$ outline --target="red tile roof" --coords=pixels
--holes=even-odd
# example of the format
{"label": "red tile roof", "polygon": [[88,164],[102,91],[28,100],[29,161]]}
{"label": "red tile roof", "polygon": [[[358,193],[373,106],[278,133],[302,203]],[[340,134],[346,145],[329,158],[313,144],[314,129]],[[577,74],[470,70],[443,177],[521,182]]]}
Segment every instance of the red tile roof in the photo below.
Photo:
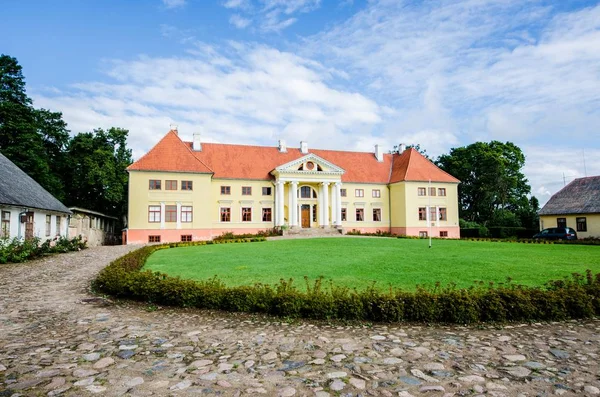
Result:
{"label": "red tile roof", "polygon": [[[202,151],[197,152],[192,150],[192,143],[181,141],[175,131],[171,131],[145,155],[130,166],[127,170],[143,170],[212,173],[215,178],[234,179],[269,180],[274,179],[270,172],[277,167],[305,156],[298,148],[288,148],[286,153],[281,153],[276,147],[206,143],[202,143]],[[401,154],[384,154],[383,162],[378,162],[374,153],[339,151],[315,149],[308,152],[324,159],[346,171],[342,176],[342,182],[370,183],[392,183],[406,180],[413,181],[456,182],[460,182],[440,169],[412,148]]]}
{"label": "red tile roof", "polygon": [[194,155],[189,146],[180,139],[176,131],[171,130],[147,153],[138,160],[129,166],[127,170],[165,171],[206,173],[212,173],[213,171]]}
{"label": "red tile roof", "polygon": [[416,150],[414,148],[410,148],[395,158],[390,179],[390,183],[405,181],[423,181],[442,182],[459,183],[460,181],[451,175],[442,170]]}

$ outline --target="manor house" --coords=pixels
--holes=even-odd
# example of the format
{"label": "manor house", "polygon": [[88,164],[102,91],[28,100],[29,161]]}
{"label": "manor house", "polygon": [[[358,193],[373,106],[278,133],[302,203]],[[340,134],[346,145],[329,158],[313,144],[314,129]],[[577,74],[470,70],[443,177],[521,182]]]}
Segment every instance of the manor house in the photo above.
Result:
{"label": "manor house", "polygon": [[276,227],[290,230],[307,229],[336,229],[340,231],[387,232],[402,235],[459,238],[457,179],[440,169],[417,151],[401,147],[400,153],[388,154],[377,144],[373,152],[359,152],[313,149],[305,142],[300,142],[300,147],[287,147],[283,140],[275,147],[209,143],[201,142],[200,135],[195,134],[191,143],[181,140],[176,129],[171,129],[150,151],[129,167],[129,201],[127,243],[167,242],[207,240],[227,232],[238,234],[256,232]]}

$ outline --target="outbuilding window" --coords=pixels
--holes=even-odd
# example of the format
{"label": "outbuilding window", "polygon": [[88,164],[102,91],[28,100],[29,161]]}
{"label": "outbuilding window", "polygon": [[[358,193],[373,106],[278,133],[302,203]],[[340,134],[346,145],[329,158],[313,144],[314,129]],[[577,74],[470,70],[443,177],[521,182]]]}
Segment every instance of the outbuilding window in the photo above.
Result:
{"label": "outbuilding window", "polygon": [[10,233],[10,223],[11,213],[8,211],[2,211],[1,214],[1,222],[2,220],[1,227],[1,235],[4,237],[9,237]]}
{"label": "outbuilding window", "polygon": [[586,232],[587,230],[587,221],[586,217],[579,217],[577,218],[576,219],[577,227],[577,231],[580,232]]}

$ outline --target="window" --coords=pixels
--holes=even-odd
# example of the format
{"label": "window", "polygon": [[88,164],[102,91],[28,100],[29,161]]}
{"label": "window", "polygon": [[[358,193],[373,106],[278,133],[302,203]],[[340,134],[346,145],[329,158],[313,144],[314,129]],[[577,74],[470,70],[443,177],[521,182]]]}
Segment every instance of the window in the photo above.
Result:
{"label": "window", "polygon": [[165,189],[168,190],[177,190],[177,184],[178,186],[177,180],[166,180],[165,183]]}
{"label": "window", "polygon": [[243,186],[242,189],[242,195],[251,195],[252,193],[252,188],[248,186]]}
{"label": "window", "polygon": [[430,189],[429,187],[429,192],[430,196],[436,196],[436,188],[432,187]]}
{"label": "window", "polygon": [[229,186],[222,186],[220,187],[221,191],[221,195],[230,195],[231,193],[231,187]]}
{"label": "window", "polygon": [[157,243],[161,242],[161,236],[159,235],[152,235],[148,236],[148,242],[151,243]]}
{"label": "window", "polygon": [[343,197],[347,197],[347,189],[343,188],[345,189],[340,189],[340,196]]}
{"label": "window", "polygon": [[181,190],[184,191],[192,191],[193,189],[193,185],[192,181],[181,181]]}
{"label": "window", "polygon": [[347,221],[347,210],[346,208],[342,208],[341,211],[341,220],[343,221]]}
{"label": "window", "polygon": [[440,208],[439,209],[439,220],[442,221],[446,221],[447,219],[447,213],[446,208],[442,208],[444,207]]}
{"label": "window", "polygon": [[316,194],[313,194],[313,189],[309,186],[302,186],[300,189],[300,197],[310,199],[312,196],[312,198],[316,198]]}
{"label": "window", "polygon": [[45,235],[48,236],[52,235],[51,234],[51,215],[46,215],[45,231]]}
{"label": "window", "polygon": [[229,208],[221,208],[220,211],[220,218],[221,222],[230,222],[231,220],[231,209]]}
{"label": "window", "polygon": [[165,208],[165,222],[177,222],[177,206],[175,205],[166,205]]}
{"label": "window", "polygon": [[446,189],[444,188],[439,188],[438,191],[438,196],[446,196]]}
{"label": "window", "polygon": [[148,222],[153,223],[162,221],[161,220],[161,207],[159,206],[149,206],[148,209]]}
{"label": "window", "polygon": [[1,236],[6,237],[10,236],[10,223],[11,213],[8,211],[2,211],[1,214]]}
{"label": "window", "polygon": [[424,238],[428,237],[428,235],[427,231],[419,231],[419,236],[420,238]]}
{"label": "window", "polygon": [[587,230],[587,222],[586,217],[578,217],[577,219],[576,217],[577,231],[580,232],[586,232]]}
{"label": "window", "polygon": [[446,231],[440,231],[440,237],[448,237],[448,232]]}
{"label": "window", "polygon": [[364,221],[364,209],[362,208],[357,208],[356,211],[356,221]]}
{"label": "window", "polygon": [[60,236],[61,226],[61,218],[60,216],[56,216],[56,227],[55,234],[56,236]]}
{"label": "window", "polygon": [[437,212],[435,207],[430,207],[430,214],[429,221],[433,222],[438,220],[437,216]]}
{"label": "window", "polygon": [[557,218],[557,227],[567,227],[567,225],[566,218]]}
{"label": "window", "polygon": [[426,188],[422,187],[419,187],[418,190],[418,196],[426,196]]}
{"label": "window", "polygon": [[161,190],[161,180],[149,180],[149,190]]}
{"label": "window", "polygon": [[380,222],[381,220],[381,209],[379,208],[374,208],[373,211],[373,221],[376,222]]}
{"label": "window", "polygon": [[270,208],[263,208],[262,211],[262,221],[265,222],[271,222],[272,220],[272,209]]}
{"label": "window", "polygon": [[364,189],[355,189],[355,197],[364,197]]}
{"label": "window", "polygon": [[419,220],[421,221],[425,221],[427,220],[426,215],[426,208],[424,207],[419,207],[418,211],[419,215]]}
{"label": "window", "polygon": [[182,206],[181,209],[181,222],[192,222],[193,216],[193,207],[191,206]]}
{"label": "window", "polygon": [[181,235],[181,242],[191,242],[192,240],[192,235]]}
{"label": "window", "polygon": [[317,205],[313,205],[312,208],[312,218],[313,222],[317,222]]}
{"label": "window", "polygon": [[243,207],[242,210],[242,222],[251,222],[252,220],[252,208],[248,207]]}
{"label": "window", "polygon": [[381,193],[379,189],[373,189],[372,192],[372,197],[375,198],[379,198],[381,197]]}
{"label": "window", "polygon": [[270,187],[262,187],[262,195],[265,196],[271,196],[272,194],[272,188]]}

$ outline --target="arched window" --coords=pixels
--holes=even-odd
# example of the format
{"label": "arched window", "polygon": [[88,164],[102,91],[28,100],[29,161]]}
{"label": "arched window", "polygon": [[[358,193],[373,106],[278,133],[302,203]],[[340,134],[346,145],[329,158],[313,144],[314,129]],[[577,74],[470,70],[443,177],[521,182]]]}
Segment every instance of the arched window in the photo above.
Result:
{"label": "arched window", "polygon": [[302,186],[299,191],[299,194],[300,198],[309,199],[311,198],[316,199],[317,197],[316,191],[311,187],[309,186]]}

